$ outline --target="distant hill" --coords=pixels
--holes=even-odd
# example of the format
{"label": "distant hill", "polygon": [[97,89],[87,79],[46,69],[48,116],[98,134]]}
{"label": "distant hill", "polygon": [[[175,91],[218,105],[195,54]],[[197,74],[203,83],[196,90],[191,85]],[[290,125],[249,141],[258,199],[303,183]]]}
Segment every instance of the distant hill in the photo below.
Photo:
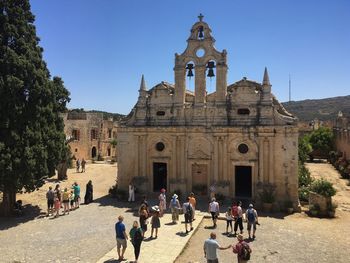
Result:
{"label": "distant hill", "polygon": [[87,111],[82,108],[80,109],[72,109],[68,110],[71,112],[75,112],[80,113],[78,112],[87,113],[102,113],[103,115],[103,119],[106,120],[110,118],[113,118],[114,121],[118,121],[122,119],[126,115],[115,113],[111,113],[103,111],[95,110],[91,110]]}
{"label": "distant hill", "polygon": [[316,118],[323,121],[330,120],[334,120],[336,117],[339,111],[342,111],[344,115],[350,117],[350,95],[348,96],[342,96],[323,99],[314,99],[307,100],[286,102],[282,103],[285,108],[291,113],[296,116],[302,121],[310,121]]}

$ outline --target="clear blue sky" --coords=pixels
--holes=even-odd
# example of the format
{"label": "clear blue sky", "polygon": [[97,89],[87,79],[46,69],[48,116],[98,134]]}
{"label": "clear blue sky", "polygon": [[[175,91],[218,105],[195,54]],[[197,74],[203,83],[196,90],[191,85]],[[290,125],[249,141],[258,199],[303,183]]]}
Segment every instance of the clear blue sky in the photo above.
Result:
{"label": "clear blue sky", "polygon": [[146,85],[150,88],[162,81],[174,83],[173,69],[175,53],[183,53],[191,26],[198,20],[197,16],[200,12],[204,14],[204,20],[211,26],[218,50],[226,49],[228,53],[228,84],[239,80],[243,77],[260,82],[262,81],[264,66],[268,67],[273,92],[280,101],[288,101],[288,74],[292,79],[292,100],[350,95],[349,79],[350,75],[350,0],[284,0],[229,0],[225,1],[187,0],[168,1],[162,0],[137,1],[133,0],[31,0],[32,10],[36,17],[37,34],[41,39],[40,43],[44,50],[44,57],[52,75],[61,76],[71,93],[70,108],[96,109],[127,114],[136,102],[140,83],[141,74],[145,74]]}

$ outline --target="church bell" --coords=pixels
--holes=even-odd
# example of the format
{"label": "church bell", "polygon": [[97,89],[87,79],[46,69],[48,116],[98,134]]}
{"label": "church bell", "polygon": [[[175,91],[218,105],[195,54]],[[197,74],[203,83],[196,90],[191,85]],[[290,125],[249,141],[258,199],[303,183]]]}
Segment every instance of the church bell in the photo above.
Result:
{"label": "church bell", "polygon": [[190,78],[194,76],[193,73],[192,69],[193,71],[193,65],[194,64],[190,63],[188,65],[187,63],[186,69],[188,70],[187,77],[191,77]]}
{"label": "church bell", "polygon": [[212,69],[216,67],[215,66],[214,62],[210,61],[207,65],[208,71],[207,77],[215,77],[214,70]]}
{"label": "church bell", "polygon": [[203,29],[202,25],[200,28],[199,26],[199,31],[198,38],[200,39],[204,38]]}

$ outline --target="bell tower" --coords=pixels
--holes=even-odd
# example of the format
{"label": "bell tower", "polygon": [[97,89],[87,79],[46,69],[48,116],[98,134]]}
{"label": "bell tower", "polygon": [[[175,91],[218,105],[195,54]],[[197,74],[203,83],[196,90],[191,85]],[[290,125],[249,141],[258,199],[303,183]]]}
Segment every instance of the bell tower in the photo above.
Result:
{"label": "bell tower", "polygon": [[206,104],[207,100],[206,78],[215,77],[214,69],[216,69],[216,91],[215,102],[218,104],[224,104],[226,101],[227,77],[227,54],[226,49],[219,53],[214,46],[215,40],[211,34],[212,32],[208,24],[203,21],[204,16],[201,14],[198,16],[199,20],[192,26],[190,35],[187,41],[187,46],[185,50],[182,54],[175,54],[175,65],[174,69],[175,75],[175,102],[177,106],[183,105],[185,103],[186,95],[186,77],[190,78],[194,76],[195,87],[194,90],[195,95],[194,104],[194,108],[202,107]]}

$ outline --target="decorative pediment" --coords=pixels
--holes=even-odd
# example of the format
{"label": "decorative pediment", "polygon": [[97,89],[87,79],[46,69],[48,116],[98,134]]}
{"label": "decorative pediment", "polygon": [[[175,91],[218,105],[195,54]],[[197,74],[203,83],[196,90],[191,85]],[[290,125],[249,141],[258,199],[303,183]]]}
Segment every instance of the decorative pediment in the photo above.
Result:
{"label": "decorative pediment", "polygon": [[189,154],[188,158],[191,159],[211,159],[211,156],[207,154],[201,150],[197,150],[191,154]]}

